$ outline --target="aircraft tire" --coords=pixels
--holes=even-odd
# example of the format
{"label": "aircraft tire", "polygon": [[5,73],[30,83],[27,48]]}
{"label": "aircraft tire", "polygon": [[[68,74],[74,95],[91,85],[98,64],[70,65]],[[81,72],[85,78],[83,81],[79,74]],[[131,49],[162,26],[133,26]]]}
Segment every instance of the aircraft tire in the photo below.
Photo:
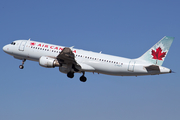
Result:
{"label": "aircraft tire", "polygon": [[81,76],[80,79],[81,82],[86,82],[87,80],[88,79],[84,76]]}
{"label": "aircraft tire", "polygon": [[22,65],[20,65],[19,68],[22,69],[25,67]]}
{"label": "aircraft tire", "polygon": [[74,72],[68,72],[67,75],[67,77],[72,78],[74,77]]}

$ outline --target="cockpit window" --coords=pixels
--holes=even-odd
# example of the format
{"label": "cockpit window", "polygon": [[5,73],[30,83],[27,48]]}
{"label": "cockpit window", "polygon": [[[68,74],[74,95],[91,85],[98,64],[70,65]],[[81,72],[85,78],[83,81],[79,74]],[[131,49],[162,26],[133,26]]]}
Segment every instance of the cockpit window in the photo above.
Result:
{"label": "cockpit window", "polygon": [[11,45],[15,45],[17,43],[13,42],[12,41]]}

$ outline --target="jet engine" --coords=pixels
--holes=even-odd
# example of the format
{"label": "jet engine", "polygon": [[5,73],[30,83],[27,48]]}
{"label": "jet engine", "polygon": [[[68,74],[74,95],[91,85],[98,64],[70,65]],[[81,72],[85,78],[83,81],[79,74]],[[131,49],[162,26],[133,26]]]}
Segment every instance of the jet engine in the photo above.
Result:
{"label": "jet engine", "polygon": [[43,57],[40,57],[39,61],[39,65],[43,67],[49,68],[53,68],[57,66],[61,66],[60,65],[57,59],[45,56],[41,56]]}

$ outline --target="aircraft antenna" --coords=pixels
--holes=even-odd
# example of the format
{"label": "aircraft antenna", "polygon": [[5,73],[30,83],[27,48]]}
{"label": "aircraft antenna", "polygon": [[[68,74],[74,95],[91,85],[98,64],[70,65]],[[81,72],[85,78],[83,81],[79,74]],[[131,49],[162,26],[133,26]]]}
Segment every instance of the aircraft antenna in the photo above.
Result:
{"label": "aircraft antenna", "polygon": [[71,46],[70,49],[73,49],[74,47],[75,46]]}

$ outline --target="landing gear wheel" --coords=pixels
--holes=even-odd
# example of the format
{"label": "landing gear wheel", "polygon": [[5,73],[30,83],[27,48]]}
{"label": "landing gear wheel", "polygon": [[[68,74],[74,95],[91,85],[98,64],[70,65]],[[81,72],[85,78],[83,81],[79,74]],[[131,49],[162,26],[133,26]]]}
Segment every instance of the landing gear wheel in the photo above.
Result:
{"label": "landing gear wheel", "polygon": [[80,81],[82,82],[86,82],[87,78],[84,76],[85,74],[84,70],[82,73],[84,74],[80,77]]}
{"label": "landing gear wheel", "polygon": [[19,68],[22,69],[25,67],[22,65],[20,65]]}
{"label": "landing gear wheel", "polygon": [[74,72],[68,72],[67,75],[67,77],[72,78],[74,77]]}
{"label": "landing gear wheel", "polygon": [[87,79],[83,74],[80,78],[81,83],[82,82],[86,82],[87,80]]}
{"label": "landing gear wheel", "polygon": [[21,69],[25,68],[23,67],[25,66],[23,66],[25,61],[27,60],[25,59],[23,59],[22,63],[23,64],[18,67]]}

